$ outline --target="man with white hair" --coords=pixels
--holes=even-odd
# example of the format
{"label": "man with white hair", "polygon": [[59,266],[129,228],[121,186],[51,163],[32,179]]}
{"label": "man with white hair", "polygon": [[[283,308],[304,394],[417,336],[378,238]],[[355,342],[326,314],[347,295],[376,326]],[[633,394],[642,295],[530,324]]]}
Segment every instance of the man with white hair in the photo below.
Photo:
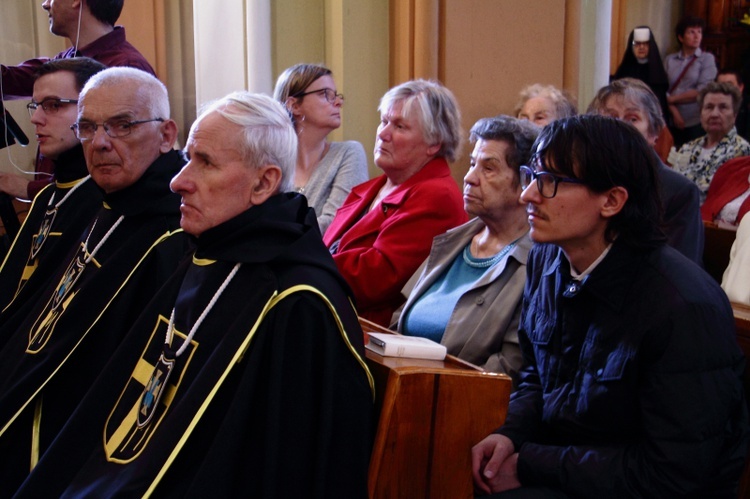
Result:
{"label": "man with white hair", "polygon": [[73,128],[82,145],[87,168],[93,180],[103,192],[104,204],[66,258],[62,259],[49,285],[25,301],[0,327],[0,463],[0,495],[12,493],[52,441],[111,355],[134,319],[173,271],[189,248],[189,239],[179,228],[179,196],[169,190],[169,181],[185,163],[181,154],[173,149],[178,127],[169,117],[168,95],[165,86],[150,74],[131,68],[110,68],[95,74],[84,86],[79,97],[77,120]]}
{"label": "man with white hair", "polygon": [[372,379],[363,361],[363,335],[351,302],[351,293],[320,237],[315,214],[302,195],[289,192],[296,161],[297,137],[284,109],[270,97],[243,92],[232,94],[210,105],[193,125],[186,146],[189,162],[171,182],[172,189],[182,196],[182,228],[198,239],[195,253],[186,258],[131,329],[119,350],[19,493],[19,497],[55,496],[266,497],[365,498],[372,429]]}

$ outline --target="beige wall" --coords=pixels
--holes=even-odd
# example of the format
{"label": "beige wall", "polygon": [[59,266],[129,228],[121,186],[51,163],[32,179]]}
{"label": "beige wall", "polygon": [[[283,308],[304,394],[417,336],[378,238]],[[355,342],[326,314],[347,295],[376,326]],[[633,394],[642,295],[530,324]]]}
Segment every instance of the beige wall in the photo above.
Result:
{"label": "beige wall", "polygon": [[272,44],[273,48],[272,69],[274,80],[286,68],[300,62],[315,63],[325,63],[325,0],[281,0],[272,2],[271,6],[272,26]]}
{"label": "beige wall", "polygon": [[272,2],[272,63],[274,79],[286,68],[294,64],[303,62],[324,64],[332,70],[338,89],[346,98],[344,106],[341,128],[331,134],[331,140],[356,140],[362,143],[367,153],[371,177],[380,173],[372,163],[375,133],[379,119],[377,111],[378,101],[388,88],[388,0],[281,0]]}
{"label": "beige wall", "polygon": [[[453,91],[461,107],[465,134],[477,119],[498,114],[512,114],[519,92],[525,85],[538,82],[563,87],[563,80],[565,0],[444,0],[444,32],[441,42],[441,51],[445,54],[440,66],[443,83]],[[460,158],[452,167],[453,176],[460,185],[469,163],[470,147],[467,143]]]}

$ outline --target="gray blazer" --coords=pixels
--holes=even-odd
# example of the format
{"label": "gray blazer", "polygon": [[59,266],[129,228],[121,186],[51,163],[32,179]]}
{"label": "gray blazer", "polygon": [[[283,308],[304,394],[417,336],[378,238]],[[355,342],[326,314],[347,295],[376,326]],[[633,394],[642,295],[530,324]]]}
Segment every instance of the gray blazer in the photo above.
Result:
{"label": "gray blazer", "polygon": [[[506,373],[514,378],[522,363],[521,353],[519,348],[517,330],[520,314],[521,302],[526,276],[526,262],[532,243],[527,232],[506,257],[495,265],[491,271],[475,283],[459,300],[451,315],[441,341],[450,354],[477,365],[488,371]],[[394,316],[392,323],[397,323],[396,329],[402,333],[403,324],[401,319],[413,304],[452,263],[470,241],[472,237],[486,226],[480,219],[475,218],[434,238],[429,256],[401,291],[408,300]]]}

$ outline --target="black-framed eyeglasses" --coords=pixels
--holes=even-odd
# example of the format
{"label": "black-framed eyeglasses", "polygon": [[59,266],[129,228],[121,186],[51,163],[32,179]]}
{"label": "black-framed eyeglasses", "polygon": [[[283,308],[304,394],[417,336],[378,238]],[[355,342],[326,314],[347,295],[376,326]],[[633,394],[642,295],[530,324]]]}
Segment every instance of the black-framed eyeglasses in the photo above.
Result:
{"label": "black-framed eyeglasses", "polygon": [[521,187],[525,190],[535,179],[538,191],[542,197],[550,199],[556,196],[558,185],[559,183],[586,184],[582,180],[573,178],[561,177],[546,171],[537,172],[528,166],[524,165],[519,167]]}
{"label": "black-framed eyeglasses", "polygon": [[299,93],[292,96],[296,98],[303,97],[307,95],[319,93],[323,93],[326,101],[332,104],[335,103],[337,98],[339,98],[344,102],[344,98],[343,94],[338,93],[334,90],[329,88],[323,88],[321,89]]}
{"label": "black-framed eyeglasses", "polygon": [[152,122],[164,122],[164,118],[156,118],[152,119],[130,121],[123,119],[111,119],[99,124],[87,121],[80,121],[70,126],[79,140],[89,140],[93,138],[99,126],[102,126],[106,134],[112,138],[120,138],[131,134],[134,127],[140,124]]}
{"label": "black-framed eyeglasses", "polygon": [[31,117],[38,108],[41,108],[45,114],[51,115],[57,113],[63,105],[77,104],[79,100],[71,99],[63,99],[52,97],[48,97],[39,102],[33,101],[29,102],[26,106]]}

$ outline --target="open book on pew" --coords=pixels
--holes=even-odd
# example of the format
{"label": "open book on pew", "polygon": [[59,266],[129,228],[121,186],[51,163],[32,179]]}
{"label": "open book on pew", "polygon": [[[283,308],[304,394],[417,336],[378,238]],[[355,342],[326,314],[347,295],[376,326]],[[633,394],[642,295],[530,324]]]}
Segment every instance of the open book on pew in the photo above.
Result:
{"label": "open book on pew", "polygon": [[445,346],[426,338],[382,333],[375,333],[371,332],[366,347],[376,353],[383,356],[410,358],[438,360],[443,360],[446,356],[447,350]]}

